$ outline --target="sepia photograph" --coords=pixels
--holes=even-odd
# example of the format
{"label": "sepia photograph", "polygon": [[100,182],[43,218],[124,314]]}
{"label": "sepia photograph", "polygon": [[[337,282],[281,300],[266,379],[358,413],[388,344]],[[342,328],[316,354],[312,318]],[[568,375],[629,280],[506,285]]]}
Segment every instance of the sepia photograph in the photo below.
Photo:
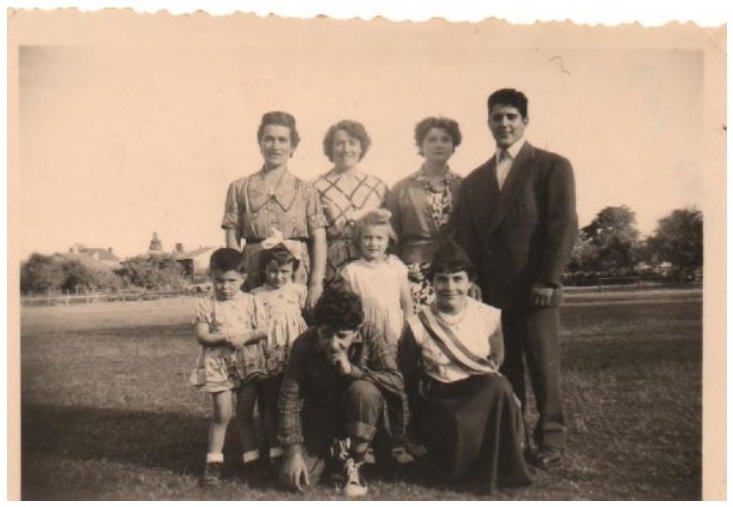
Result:
{"label": "sepia photograph", "polygon": [[725,423],[726,25],[703,27],[693,23],[586,25],[557,21],[521,25],[497,18],[478,21],[303,18],[242,12],[231,14],[10,9],[8,15],[8,150],[9,451],[21,500],[502,500],[683,500],[726,499]]}

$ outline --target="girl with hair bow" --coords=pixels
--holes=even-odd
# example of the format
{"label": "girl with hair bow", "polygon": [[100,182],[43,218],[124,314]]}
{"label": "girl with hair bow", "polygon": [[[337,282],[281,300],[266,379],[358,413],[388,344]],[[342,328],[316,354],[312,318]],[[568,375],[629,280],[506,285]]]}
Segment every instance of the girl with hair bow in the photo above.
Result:
{"label": "girl with hair bow", "polygon": [[[265,443],[268,448],[268,457],[271,472],[277,471],[282,451],[277,441],[277,428],[278,424],[277,401],[285,365],[289,357],[292,344],[297,337],[307,329],[302,313],[306,305],[307,293],[307,286],[293,282],[293,276],[299,266],[302,256],[301,242],[285,239],[280,231],[274,229],[272,236],[263,240],[261,244],[262,250],[258,259],[259,274],[264,283],[251,292],[265,310],[267,337],[262,349],[266,373],[252,381],[249,387],[251,403],[251,408],[245,412],[249,415],[253,415],[255,399],[259,406]],[[260,458],[258,453],[253,457],[253,461]]]}

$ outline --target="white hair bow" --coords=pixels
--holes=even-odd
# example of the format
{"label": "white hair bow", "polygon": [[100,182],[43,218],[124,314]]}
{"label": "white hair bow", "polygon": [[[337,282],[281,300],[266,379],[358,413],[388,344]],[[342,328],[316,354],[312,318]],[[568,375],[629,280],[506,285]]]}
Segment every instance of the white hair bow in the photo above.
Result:
{"label": "white hair bow", "polygon": [[278,246],[282,246],[290,252],[296,260],[300,260],[302,253],[302,246],[300,242],[283,238],[282,232],[273,228],[271,237],[264,239],[261,243],[262,248],[268,250]]}

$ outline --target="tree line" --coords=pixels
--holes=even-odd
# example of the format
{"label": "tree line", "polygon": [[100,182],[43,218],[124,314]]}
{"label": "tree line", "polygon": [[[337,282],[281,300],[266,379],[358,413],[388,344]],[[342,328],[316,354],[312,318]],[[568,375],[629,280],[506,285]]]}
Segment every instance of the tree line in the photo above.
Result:
{"label": "tree line", "polygon": [[649,237],[642,239],[636,225],[636,214],[627,206],[603,208],[591,222],[580,230],[565,272],[565,282],[569,285],[580,285],[595,284],[600,277],[645,277],[679,284],[693,282],[700,278],[703,261],[703,217],[701,211],[695,208],[685,208],[677,209],[658,221],[656,229]]}
{"label": "tree line", "polygon": [[34,253],[21,266],[20,279],[21,293],[26,294],[69,293],[111,292],[129,289],[164,290],[183,290],[186,284],[183,266],[173,258],[171,254],[140,255],[123,261],[119,269],[112,270],[96,267],[60,254],[48,255]]}
{"label": "tree line", "polygon": [[[567,285],[586,285],[598,283],[600,277],[646,277],[679,284],[696,281],[703,263],[703,215],[697,208],[676,209],[660,220],[653,234],[643,240],[637,228],[635,212],[626,205],[602,209],[591,222],[580,230],[563,278]],[[153,255],[140,255],[123,261],[120,268],[113,271],[99,268],[60,254],[48,255],[34,253],[21,265],[20,282],[22,293],[80,293],[114,291],[126,289],[167,290],[182,290],[186,284],[183,267],[172,255],[161,252]]]}

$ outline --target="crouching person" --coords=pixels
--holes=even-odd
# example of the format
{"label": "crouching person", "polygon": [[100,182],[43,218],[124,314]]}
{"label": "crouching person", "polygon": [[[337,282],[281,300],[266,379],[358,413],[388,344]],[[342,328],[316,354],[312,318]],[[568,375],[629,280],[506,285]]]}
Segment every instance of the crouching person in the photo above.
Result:
{"label": "crouching person", "polygon": [[314,308],[313,325],[294,342],[282,385],[278,403],[279,421],[278,438],[285,451],[279,478],[288,486],[302,491],[304,487],[316,484],[326,472],[336,471],[345,495],[351,497],[366,495],[368,489],[361,472],[365,455],[375,434],[386,404],[399,415],[392,429],[398,439],[404,435],[407,416],[407,406],[401,374],[385,340],[373,325],[364,322],[364,313],[359,296],[336,288],[327,288]]}

